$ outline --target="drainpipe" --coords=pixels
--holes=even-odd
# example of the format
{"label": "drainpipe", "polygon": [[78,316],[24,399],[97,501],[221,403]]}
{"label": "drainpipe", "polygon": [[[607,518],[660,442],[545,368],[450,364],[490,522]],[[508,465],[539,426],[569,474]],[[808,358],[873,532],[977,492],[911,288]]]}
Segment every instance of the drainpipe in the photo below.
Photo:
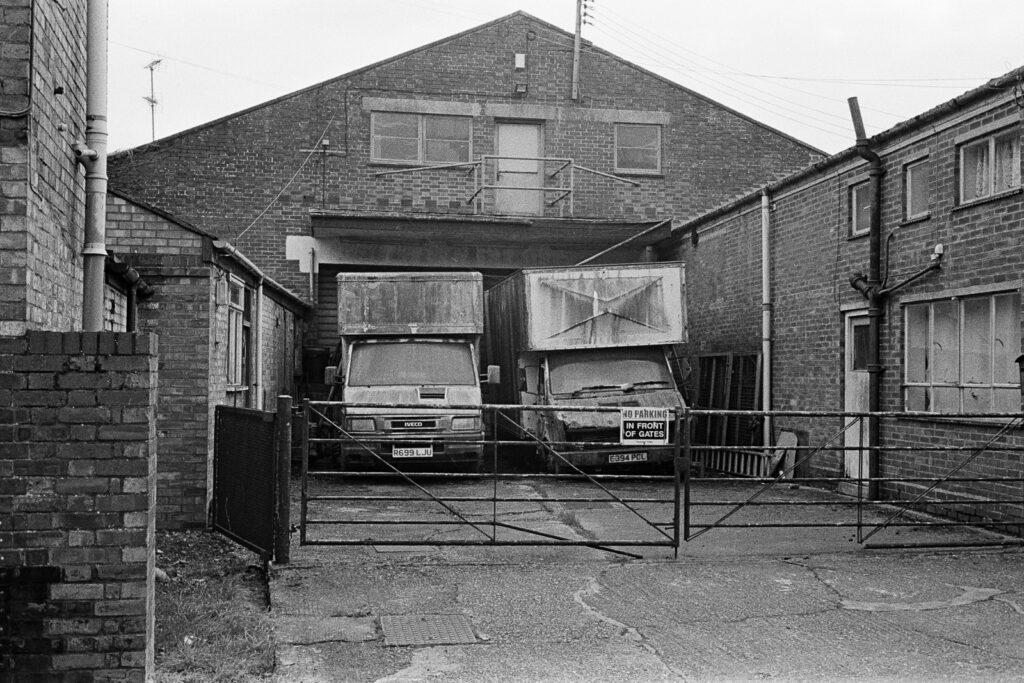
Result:
{"label": "drainpipe", "polygon": [[[856,153],[869,164],[870,193],[869,242],[869,272],[863,293],[868,302],[869,344],[867,361],[869,377],[869,412],[876,413],[880,410],[880,395],[882,367],[880,363],[881,321],[883,314],[880,272],[881,258],[881,184],[884,171],[880,157],[870,147],[864,128],[857,98],[851,97],[848,102],[857,138]],[[877,497],[878,454],[880,441],[878,418],[873,415],[868,418],[868,447],[869,453],[866,476],[870,480],[865,494],[870,500]]]}
{"label": "drainpipe", "polygon": [[[762,188],[761,205],[761,254],[762,274],[762,376],[761,380],[763,409],[769,412],[772,408],[772,319],[773,305],[771,296],[770,261],[770,229],[771,225],[770,210],[771,200],[768,187]],[[765,414],[762,427],[763,431],[763,446],[771,446],[774,442],[773,418]]]}
{"label": "drainpipe", "polygon": [[265,403],[263,384],[263,330],[262,323],[264,303],[264,281],[261,275],[256,292],[256,309],[254,313],[255,320],[253,322],[255,329],[254,335],[255,357],[254,361],[255,373],[254,391],[255,395],[255,408],[263,410]]}
{"label": "drainpipe", "polygon": [[85,167],[86,177],[85,235],[83,249],[83,331],[101,331],[103,326],[104,274],[106,257],[105,228],[107,181],[107,0],[89,0],[87,7],[87,99],[85,141],[76,143],[74,149],[77,160]]}

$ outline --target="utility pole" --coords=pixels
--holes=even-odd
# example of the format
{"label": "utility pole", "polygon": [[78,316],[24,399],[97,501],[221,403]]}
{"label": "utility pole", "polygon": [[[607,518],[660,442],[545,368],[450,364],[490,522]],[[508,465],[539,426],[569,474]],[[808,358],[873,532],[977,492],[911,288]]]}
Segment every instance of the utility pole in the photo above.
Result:
{"label": "utility pole", "polygon": [[155,141],[155,107],[158,101],[155,97],[154,78],[155,67],[161,63],[162,59],[157,59],[152,61],[144,67],[150,71],[150,95],[142,98],[149,103],[151,111],[151,139]]}

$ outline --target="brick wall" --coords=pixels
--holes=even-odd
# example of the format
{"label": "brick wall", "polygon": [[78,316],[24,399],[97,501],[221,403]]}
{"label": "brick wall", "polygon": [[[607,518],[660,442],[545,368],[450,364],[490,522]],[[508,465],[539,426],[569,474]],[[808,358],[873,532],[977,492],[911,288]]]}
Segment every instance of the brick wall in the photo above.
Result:
{"label": "brick wall", "polygon": [[[437,106],[468,107],[473,110],[472,157],[495,153],[495,121],[512,119],[543,120],[545,156],[574,159],[578,165],[605,172],[614,172],[614,124],[639,112],[668,122],[663,127],[663,167],[661,175],[632,177],[639,185],[630,185],[577,170],[574,209],[577,217],[637,220],[693,216],[776,175],[801,168],[816,156],[813,150],[693,93],[594,49],[588,49],[582,71],[582,100],[570,100],[571,37],[527,16],[517,15],[236,115],[111,158],[111,185],[232,242],[270,276],[300,296],[308,290],[308,275],[300,272],[296,261],[285,258],[287,238],[310,236],[310,209],[439,216],[472,212],[464,201],[473,193],[473,178],[463,168],[377,176],[385,167],[369,163],[371,110],[388,108],[387,102],[429,101]],[[521,99],[512,96],[514,52],[526,53],[529,94]],[[329,138],[331,155],[313,155],[289,185],[321,134]],[[249,219],[266,210],[266,214],[250,227]]]}
{"label": "brick wall", "polygon": [[30,332],[27,336],[0,337],[0,640],[0,676],[5,680],[109,680],[144,681],[153,668],[156,457],[157,338],[151,334]]}
{"label": "brick wall", "polygon": [[[84,182],[71,148],[74,141],[84,136],[85,87],[85,3],[79,0],[63,4],[12,0],[0,6],[0,20],[4,28],[0,70],[4,75],[0,89],[0,109],[7,113],[0,128],[0,265],[0,334],[19,335],[30,329],[72,329],[80,325],[82,301],[81,251],[84,219]],[[53,92],[58,84],[62,92]]]}

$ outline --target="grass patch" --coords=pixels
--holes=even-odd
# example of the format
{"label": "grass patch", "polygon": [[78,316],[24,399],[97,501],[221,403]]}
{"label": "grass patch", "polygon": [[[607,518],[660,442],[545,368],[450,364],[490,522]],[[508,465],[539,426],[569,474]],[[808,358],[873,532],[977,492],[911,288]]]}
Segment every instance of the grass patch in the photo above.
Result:
{"label": "grass patch", "polygon": [[156,588],[156,683],[245,682],[268,680],[274,668],[273,630],[268,612],[268,598],[265,571],[257,555],[212,532],[189,531],[185,532],[160,532],[157,542],[157,567],[167,573],[169,581],[158,581]]}

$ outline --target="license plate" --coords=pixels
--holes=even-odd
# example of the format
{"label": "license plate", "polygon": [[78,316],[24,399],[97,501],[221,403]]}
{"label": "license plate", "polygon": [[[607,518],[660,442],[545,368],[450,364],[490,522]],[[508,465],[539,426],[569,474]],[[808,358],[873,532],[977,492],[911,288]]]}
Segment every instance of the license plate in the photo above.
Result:
{"label": "license plate", "polygon": [[392,456],[395,458],[407,458],[432,457],[433,453],[433,450],[431,446],[419,447],[402,447],[394,446],[392,452]]}
{"label": "license plate", "polygon": [[640,452],[636,453],[616,453],[608,455],[608,462],[611,464],[641,462],[646,462],[648,459],[648,454],[645,452]]}

